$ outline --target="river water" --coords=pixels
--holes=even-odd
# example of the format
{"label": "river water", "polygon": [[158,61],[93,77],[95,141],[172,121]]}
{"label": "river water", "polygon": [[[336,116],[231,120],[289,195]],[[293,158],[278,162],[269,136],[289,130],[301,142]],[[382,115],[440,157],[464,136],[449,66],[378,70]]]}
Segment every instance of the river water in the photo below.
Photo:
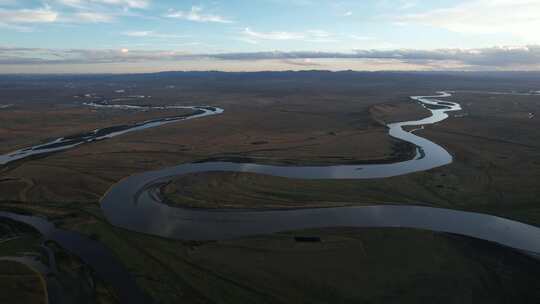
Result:
{"label": "river water", "polygon": [[[287,210],[208,210],[171,207],[161,201],[160,186],[183,174],[218,171],[245,172],[300,179],[370,179],[390,177],[427,170],[452,163],[452,155],[442,147],[403,128],[414,126],[416,130],[449,118],[447,113],[462,110],[458,103],[439,100],[452,95],[443,91],[435,96],[415,96],[410,98],[429,110],[432,114],[425,119],[388,124],[389,135],[416,145],[417,151],[414,159],[388,164],[314,166],[278,166],[249,163],[213,162],[185,164],[131,176],[114,185],[102,198],[101,205],[107,220],[113,225],[135,231],[174,239],[195,240],[212,240],[227,239],[301,229],[332,227],[393,227],[414,228],[453,233],[490,241],[536,255],[540,254],[540,228],[495,216],[483,214],[430,207],[389,205]],[[117,290],[123,303],[142,303],[148,299],[139,290],[130,274],[102,244],[75,233],[58,229],[43,218],[0,212],[0,217],[6,217],[31,225],[40,231],[46,239],[55,241],[90,265],[98,275]],[[0,156],[0,165],[34,155],[65,150],[93,141],[117,136],[130,132],[188,119],[221,114],[223,109],[211,107],[182,107],[197,110],[195,115],[152,120],[133,125],[100,129],[75,137],[57,139],[47,143]],[[93,107],[131,109],[136,106],[86,104]]]}
{"label": "river water", "polygon": [[224,111],[219,108],[204,106],[168,106],[156,107],[125,105],[107,105],[95,103],[85,103],[85,105],[97,108],[109,108],[138,110],[165,109],[188,109],[197,111],[192,115],[183,115],[149,120],[130,125],[123,125],[104,128],[68,137],[61,137],[42,144],[17,150],[0,156],[0,165],[5,165],[12,162],[37,155],[43,155],[66,150],[74,148],[80,145],[110,138],[126,134],[132,132],[139,131],[185,120],[199,118],[207,116],[220,114]]}
{"label": "river water", "polygon": [[448,118],[448,113],[462,109],[458,103],[439,100],[452,95],[443,91],[435,96],[415,96],[410,98],[430,110],[431,116],[420,120],[394,123],[388,125],[390,136],[415,144],[418,148],[414,159],[388,164],[313,166],[278,166],[247,163],[213,162],[186,164],[145,173],[128,177],[112,187],[102,198],[101,206],[108,220],[114,225],[135,231],[176,239],[205,240],[226,239],[298,229],[344,226],[351,227],[401,227],[425,229],[459,234],[495,242],[510,247],[540,254],[540,228],[490,215],[436,208],[413,206],[394,206],[390,205],[378,206],[263,211],[243,210],[202,210],[167,206],[161,201],[160,186],[183,174],[218,171],[233,172],[245,172],[300,179],[369,179],[390,177],[427,170],[452,163],[452,156],[441,146],[404,129],[404,127],[419,127],[440,122]]}
{"label": "river water", "polygon": [[[35,216],[23,215],[0,211],[0,217],[8,218],[31,226],[38,230],[42,235],[45,241],[53,241],[59,244],[62,248],[79,257],[82,261],[90,266],[100,279],[101,279],[115,290],[121,303],[148,303],[148,296],[142,292],[137,285],[134,278],[118,259],[101,243],[90,239],[76,232],[59,229],[52,223],[43,218]],[[27,263],[32,262],[22,259],[18,262]],[[59,296],[48,299],[61,298]],[[35,265],[30,266],[35,267]]]}

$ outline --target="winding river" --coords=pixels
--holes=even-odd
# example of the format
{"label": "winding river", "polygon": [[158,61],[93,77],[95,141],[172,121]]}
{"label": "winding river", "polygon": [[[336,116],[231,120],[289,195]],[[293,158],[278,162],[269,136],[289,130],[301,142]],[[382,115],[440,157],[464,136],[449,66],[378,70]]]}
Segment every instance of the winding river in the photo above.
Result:
{"label": "winding river", "polygon": [[[134,278],[118,259],[104,245],[97,241],[92,240],[76,232],[64,230],[56,228],[54,224],[41,217],[28,215],[23,215],[7,212],[0,211],[0,217],[8,218],[32,226],[41,233],[44,241],[53,241],[57,243],[67,251],[79,257],[82,261],[90,266],[100,279],[101,279],[114,289],[121,303],[149,303],[147,295],[140,290],[136,283]],[[48,270],[39,269],[43,267],[36,267],[35,262],[26,258],[10,258],[12,260],[27,264],[43,273],[46,280],[48,276]],[[49,293],[49,301],[54,304],[59,297],[55,295],[60,292],[47,286]]]}
{"label": "winding river", "polygon": [[219,108],[204,106],[160,106],[156,107],[148,106],[124,105],[112,105],[96,103],[85,103],[84,105],[96,108],[131,109],[134,110],[151,110],[156,109],[160,110],[169,109],[186,109],[196,111],[191,115],[181,115],[163,118],[153,119],[133,124],[114,126],[100,129],[96,129],[92,131],[71,136],[58,138],[42,144],[21,149],[0,156],[0,165],[5,165],[12,162],[33,156],[42,155],[58,152],[74,148],[80,145],[123,135],[132,132],[139,131],[185,120],[199,118],[207,116],[220,114],[224,111]]}
{"label": "winding river", "polygon": [[[540,228],[491,215],[429,207],[392,205],[261,211],[253,210],[208,210],[173,207],[167,205],[160,200],[160,186],[183,174],[218,171],[245,172],[300,179],[370,179],[390,177],[422,171],[446,165],[452,162],[452,156],[442,147],[424,138],[415,135],[414,131],[449,118],[449,112],[462,110],[458,103],[440,100],[452,95],[443,91],[435,96],[414,96],[410,98],[431,111],[431,116],[419,120],[387,124],[391,136],[418,146],[414,159],[388,164],[313,166],[278,166],[249,163],[211,162],[185,164],[131,176],[114,185],[102,198],[101,207],[108,221],[116,226],[139,232],[175,239],[194,240],[212,240],[227,239],[301,229],[332,227],[395,227],[416,228],[458,234],[494,242],[535,255],[540,254]],[[6,217],[32,225],[47,238],[55,241],[93,267],[97,273],[115,288],[123,299],[130,303],[144,302],[145,297],[138,291],[131,276],[101,244],[72,232],[60,230],[43,218],[0,212],[0,217]],[[98,129],[87,133],[57,139],[47,143],[23,149],[4,155],[0,155],[0,165],[35,155],[65,150],[83,144],[165,124],[222,113],[223,109],[206,106],[183,107],[159,107],[160,109],[179,108],[196,110],[194,114],[145,121],[137,124]],[[146,107],[129,105],[111,105],[103,103],[88,103],[84,105],[99,108],[143,109]],[[405,131],[408,126],[412,131]]]}
{"label": "winding river", "polygon": [[438,100],[452,95],[444,91],[435,96],[416,96],[410,97],[431,111],[431,116],[420,120],[394,123],[388,125],[390,135],[418,146],[416,156],[410,160],[388,164],[317,166],[277,166],[248,163],[212,162],[186,164],[131,176],[114,185],[102,198],[101,205],[108,221],[117,226],[131,230],[175,239],[206,240],[226,239],[298,229],[344,226],[351,227],[398,227],[417,228],[458,234],[494,242],[517,249],[534,253],[540,253],[540,228],[490,215],[436,208],[413,206],[374,206],[262,211],[244,210],[204,210],[174,207],[164,204],[160,199],[160,186],[183,174],[218,171],[255,173],[282,177],[304,179],[369,179],[390,177],[427,170],[451,163],[453,158],[444,148],[426,139],[404,130],[404,127],[422,126],[439,122],[449,117],[448,112],[462,110],[458,103]]}

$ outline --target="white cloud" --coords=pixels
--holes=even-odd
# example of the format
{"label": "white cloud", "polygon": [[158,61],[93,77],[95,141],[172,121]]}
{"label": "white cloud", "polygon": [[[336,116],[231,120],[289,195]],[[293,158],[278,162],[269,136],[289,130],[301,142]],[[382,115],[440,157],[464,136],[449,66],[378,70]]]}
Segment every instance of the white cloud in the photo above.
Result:
{"label": "white cloud", "polygon": [[254,31],[249,28],[245,28],[243,33],[247,36],[253,38],[267,40],[299,40],[303,39],[307,36],[306,35],[302,33],[292,32],[278,31],[264,32],[260,32]]}
{"label": "white cloud", "polygon": [[143,9],[149,6],[151,0],[56,0],[56,7],[61,8],[62,13],[60,17],[57,21],[67,23],[95,23],[112,22],[119,16],[132,16],[135,14],[130,12],[130,9]]}
{"label": "white cloud", "polygon": [[150,3],[150,0],[56,0],[61,4],[73,7],[80,8],[87,8],[91,6],[96,4],[101,5],[111,5],[132,8],[142,9],[148,7]]}
{"label": "white cloud", "polygon": [[125,35],[133,37],[147,37],[153,34],[153,32],[151,31],[132,31],[124,33]]}
{"label": "white cloud", "polygon": [[250,37],[254,39],[273,40],[298,40],[306,38],[305,34],[292,32],[281,32],[277,31],[267,32],[258,32],[254,31],[247,27],[244,30],[243,34],[248,37]]}
{"label": "white cloud", "polygon": [[109,4],[128,7],[133,8],[147,8],[150,2],[149,0],[91,0],[91,2],[101,3],[105,4]]}
{"label": "white cloud", "polygon": [[244,38],[250,39],[256,42],[259,40],[274,40],[278,41],[295,40],[309,42],[323,43],[328,42],[336,42],[337,40],[333,34],[322,30],[310,30],[303,32],[272,31],[266,32],[260,32],[252,30],[249,28],[245,28],[243,32]]}
{"label": "white cloud", "polygon": [[344,13],[343,16],[348,17],[353,15],[353,12],[352,11],[348,11]]}
{"label": "white cloud", "polygon": [[436,9],[422,13],[405,15],[397,18],[397,21],[404,24],[411,23],[421,24],[445,29],[456,32],[468,34],[511,34],[520,38],[527,43],[540,43],[540,35],[538,35],[538,29],[540,29],[540,1],[536,0],[474,0],[464,2],[455,6],[441,9]]}
{"label": "white cloud", "polygon": [[190,37],[189,35],[185,35],[171,34],[161,33],[153,31],[130,31],[122,33],[124,34],[124,35],[132,37],[147,38],[161,38],[165,39],[172,38],[185,38]]}
{"label": "white cloud", "polygon": [[84,8],[86,7],[88,3],[86,1],[80,0],[56,0],[56,2],[62,5],[78,8]]}
{"label": "white cloud", "polygon": [[52,10],[48,6],[43,8],[33,9],[22,9],[14,10],[0,9],[0,22],[7,24],[16,23],[14,24],[23,23],[46,23],[55,22],[58,17],[58,13]]}
{"label": "white cloud", "polygon": [[77,22],[89,22],[93,23],[110,22],[114,19],[114,17],[108,14],[95,12],[78,12],[80,13],[75,13],[73,16],[72,21]]}
{"label": "white cloud", "polygon": [[[49,5],[39,8],[10,9],[0,8],[0,27],[7,29],[23,32],[28,32],[33,31],[32,27],[22,25],[25,24],[52,23],[58,22],[63,23],[93,23],[112,22],[117,16],[128,13],[124,11],[120,11],[120,9],[139,8],[144,8],[148,6],[150,2],[149,0],[57,0],[53,10]],[[111,11],[108,7],[109,5],[118,6],[117,12]]]}
{"label": "white cloud", "polygon": [[170,9],[168,13],[164,16],[171,18],[175,18],[197,22],[205,22],[226,23],[233,23],[233,21],[226,18],[222,16],[211,14],[206,14],[202,12],[202,8],[197,6],[192,6],[191,11],[186,11],[176,10]]}

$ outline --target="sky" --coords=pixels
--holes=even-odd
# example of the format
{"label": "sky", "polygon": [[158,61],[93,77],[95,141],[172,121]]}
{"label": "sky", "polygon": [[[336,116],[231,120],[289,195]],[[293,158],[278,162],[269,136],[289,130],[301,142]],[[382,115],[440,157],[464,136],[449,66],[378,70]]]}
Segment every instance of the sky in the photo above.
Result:
{"label": "sky", "polygon": [[0,73],[116,73],[151,72],[177,70],[208,70],[241,71],[322,69],[329,70],[540,70],[540,0],[378,0],[252,0],[182,1],[162,0],[0,0]]}

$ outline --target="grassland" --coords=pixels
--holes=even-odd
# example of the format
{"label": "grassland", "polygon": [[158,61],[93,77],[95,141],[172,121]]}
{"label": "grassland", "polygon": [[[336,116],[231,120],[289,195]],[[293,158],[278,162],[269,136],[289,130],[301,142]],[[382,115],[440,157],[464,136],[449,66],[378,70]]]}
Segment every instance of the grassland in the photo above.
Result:
{"label": "grassland", "polygon": [[48,303],[46,296],[46,287],[40,274],[31,269],[25,265],[16,262],[6,261],[0,261],[0,286],[2,286],[3,291],[0,295],[0,302],[5,303],[27,303],[44,304]]}
{"label": "grassland", "polygon": [[[222,107],[226,110],[223,115],[169,125],[129,134],[109,140],[94,143],[45,157],[19,162],[0,169],[0,199],[27,202],[96,202],[107,189],[125,176],[153,169],[184,163],[209,159],[248,160],[267,163],[314,164],[389,161],[410,158],[414,148],[400,143],[387,136],[385,126],[371,115],[372,107],[382,101],[397,100],[403,103],[409,103],[406,93],[384,94],[377,99],[371,93],[367,96],[362,95],[362,88],[348,87],[341,91],[331,88],[326,88],[316,95],[307,93],[307,89],[289,89],[290,83],[299,83],[295,80],[285,82],[282,88],[275,88],[267,92],[256,86],[250,90],[233,92],[229,89],[222,89],[220,94],[211,91],[202,96],[201,91],[173,91],[181,96],[173,99],[171,91],[162,92],[152,87],[143,90],[152,92],[152,98],[143,101],[157,105],[168,104],[208,104]],[[69,111],[83,111],[76,115],[68,111],[58,111],[59,105],[51,107],[51,111],[39,111],[39,107],[50,106],[36,102],[29,105],[21,103],[3,112],[2,124],[6,126],[5,134],[11,134],[12,129],[25,130],[23,134],[5,136],[3,149],[8,151],[55,136],[60,136],[60,130],[70,129],[69,134],[78,133],[82,129],[90,130],[100,123],[112,124],[128,121],[138,121],[159,113],[134,112],[81,109],[76,107]],[[403,113],[410,118],[414,116],[412,102]],[[93,87],[85,88],[79,91],[105,93]],[[14,110],[25,109],[19,116]],[[128,93],[144,94],[141,90]],[[422,108],[418,108],[419,114],[423,114]],[[70,109],[74,102],[71,96]]]}
{"label": "grassland", "polygon": [[4,110],[0,111],[0,136],[1,140],[0,153],[6,153],[61,137],[67,137],[100,128],[136,123],[150,119],[182,114],[191,112],[191,110],[155,110],[144,111],[109,109],[104,112],[91,107],[82,105],[82,103],[98,100],[94,98],[81,100],[73,98],[74,102],[63,104],[19,104]]}
{"label": "grassland", "polygon": [[44,243],[43,238],[38,231],[27,225],[0,217],[0,286],[10,292],[3,292],[0,296],[0,303],[117,303],[114,292],[99,279],[94,277],[90,268],[77,257],[67,252],[55,243],[48,241]]}
{"label": "grassland", "polygon": [[[187,302],[192,303],[229,303],[250,302],[265,303],[298,302],[321,303],[335,302],[344,303],[467,303],[535,303],[540,296],[540,264],[533,258],[487,242],[450,235],[410,229],[356,229],[340,228],[294,231],[265,236],[257,236],[235,240],[211,242],[189,242],[169,240],[126,231],[112,226],[105,221],[97,206],[74,204],[46,204],[38,208],[29,206],[26,211],[39,212],[63,228],[78,231],[105,244],[134,275],[138,283],[157,303]],[[295,241],[295,236],[318,236],[322,242],[304,243]],[[20,208],[20,204],[0,204],[1,209]]]}
{"label": "grassland", "polygon": [[[0,110],[4,130],[0,139],[6,151],[52,137],[67,135],[62,130],[73,127],[71,134],[97,127],[103,122],[116,124],[144,119],[155,113],[93,111],[73,106],[73,95],[84,93],[113,96],[114,89],[126,89],[127,95],[152,95],[152,104],[207,104],[226,108],[224,115],[165,126],[79,147],[73,150],[24,161],[0,169],[0,209],[44,215],[64,229],[77,231],[106,245],[130,271],[141,287],[158,303],[246,303],[308,302],[313,303],[538,303],[540,286],[540,263],[531,257],[482,241],[425,231],[405,229],[359,229],[339,228],[288,232],[226,241],[208,242],[174,241],[131,232],[110,226],[100,211],[99,198],[109,187],[128,175],[181,163],[214,159],[230,159],[283,164],[312,164],[377,162],[408,158],[414,147],[401,145],[387,136],[384,123],[418,118],[426,115],[426,111],[410,102],[408,96],[429,94],[442,89],[481,90],[529,90],[538,84],[538,77],[529,75],[457,75],[321,73],[233,75],[208,74],[200,75],[105,76],[42,79],[0,80],[0,103],[14,106]],[[492,213],[540,226],[539,154],[540,130],[537,118],[529,118],[529,112],[540,113],[538,97],[486,95],[458,92],[453,99],[464,105],[464,111],[457,116],[418,133],[444,146],[454,155],[455,162],[449,166],[406,176],[380,180],[352,181],[302,181],[257,175],[218,172],[183,176],[162,189],[172,205],[205,208],[300,208],[304,207],[393,203],[402,204],[421,204]],[[97,287],[77,289],[90,302],[115,302],[109,290],[93,277]],[[89,278],[78,260],[66,255],[64,277],[74,282],[84,282]],[[39,236],[26,238],[30,243],[2,243],[0,249],[3,255],[35,250]],[[296,242],[294,236],[318,236],[323,242],[308,243]],[[22,130],[18,137],[10,135],[14,129]],[[10,274],[9,269],[2,268],[0,274]],[[62,257],[61,249],[52,247]]]}
{"label": "grassland", "polygon": [[[205,208],[275,208],[348,205],[355,204],[417,204],[489,213],[518,220],[540,226],[540,189],[537,184],[540,179],[540,136],[538,119],[529,118],[529,113],[539,113],[540,109],[537,96],[518,96],[486,95],[458,93],[451,99],[462,103],[464,111],[455,117],[416,133],[443,145],[455,158],[451,165],[424,172],[399,177],[377,180],[319,181],[297,180],[251,174],[218,172],[202,173],[180,177],[174,182],[163,187],[164,196],[173,204]],[[385,121],[393,120],[378,108],[387,109],[391,106],[377,106],[371,111],[379,121],[378,113],[384,113]],[[398,109],[402,104],[391,104],[392,109]]]}
{"label": "grassland", "polygon": [[[95,203],[114,183],[129,175],[182,163],[207,160],[227,160],[282,164],[329,164],[386,162],[407,159],[414,153],[413,147],[388,137],[383,123],[419,118],[428,115],[426,111],[409,100],[408,96],[429,94],[441,89],[528,90],[537,83],[533,75],[485,76],[466,75],[380,74],[344,73],[340,74],[315,73],[236,75],[222,74],[172,76],[110,77],[75,79],[68,83],[60,79],[38,82],[18,80],[1,92],[0,101],[15,105],[0,112],[5,130],[1,137],[2,150],[9,151],[53,137],[91,129],[102,123],[112,124],[137,121],[165,113],[158,112],[93,111],[75,106],[80,100],[72,96],[91,92],[111,99],[119,97],[115,89],[126,89],[125,95],[152,95],[142,103],[187,105],[208,104],[226,108],[224,115],[169,125],[79,147],[72,150],[14,164],[0,169],[0,200],[14,200],[24,202],[68,202]],[[355,191],[348,197],[339,197],[341,202],[368,203],[384,201],[430,203],[442,206],[480,210],[486,206],[500,210],[499,215],[507,212],[520,213],[519,218],[535,212],[537,192],[533,184],[538,177],[538,118],[528,119],[528,112],[537,112],[537,97],[458,93],[454,99],[463,103],[468,116],[453,118],[419,133],[446,147],[457,159],[451,166],[389,182],[343,183],[367,192]],[[320,194],[339,191],[330,187],[320,187]],[[235,204],[248,205],[250,201],[238,200]],[[204,208],[205,203],[199,199],[197,204]],[[214,176],[209,181],[219,183]],[[290,200],[289,205],[299,205]]]}

